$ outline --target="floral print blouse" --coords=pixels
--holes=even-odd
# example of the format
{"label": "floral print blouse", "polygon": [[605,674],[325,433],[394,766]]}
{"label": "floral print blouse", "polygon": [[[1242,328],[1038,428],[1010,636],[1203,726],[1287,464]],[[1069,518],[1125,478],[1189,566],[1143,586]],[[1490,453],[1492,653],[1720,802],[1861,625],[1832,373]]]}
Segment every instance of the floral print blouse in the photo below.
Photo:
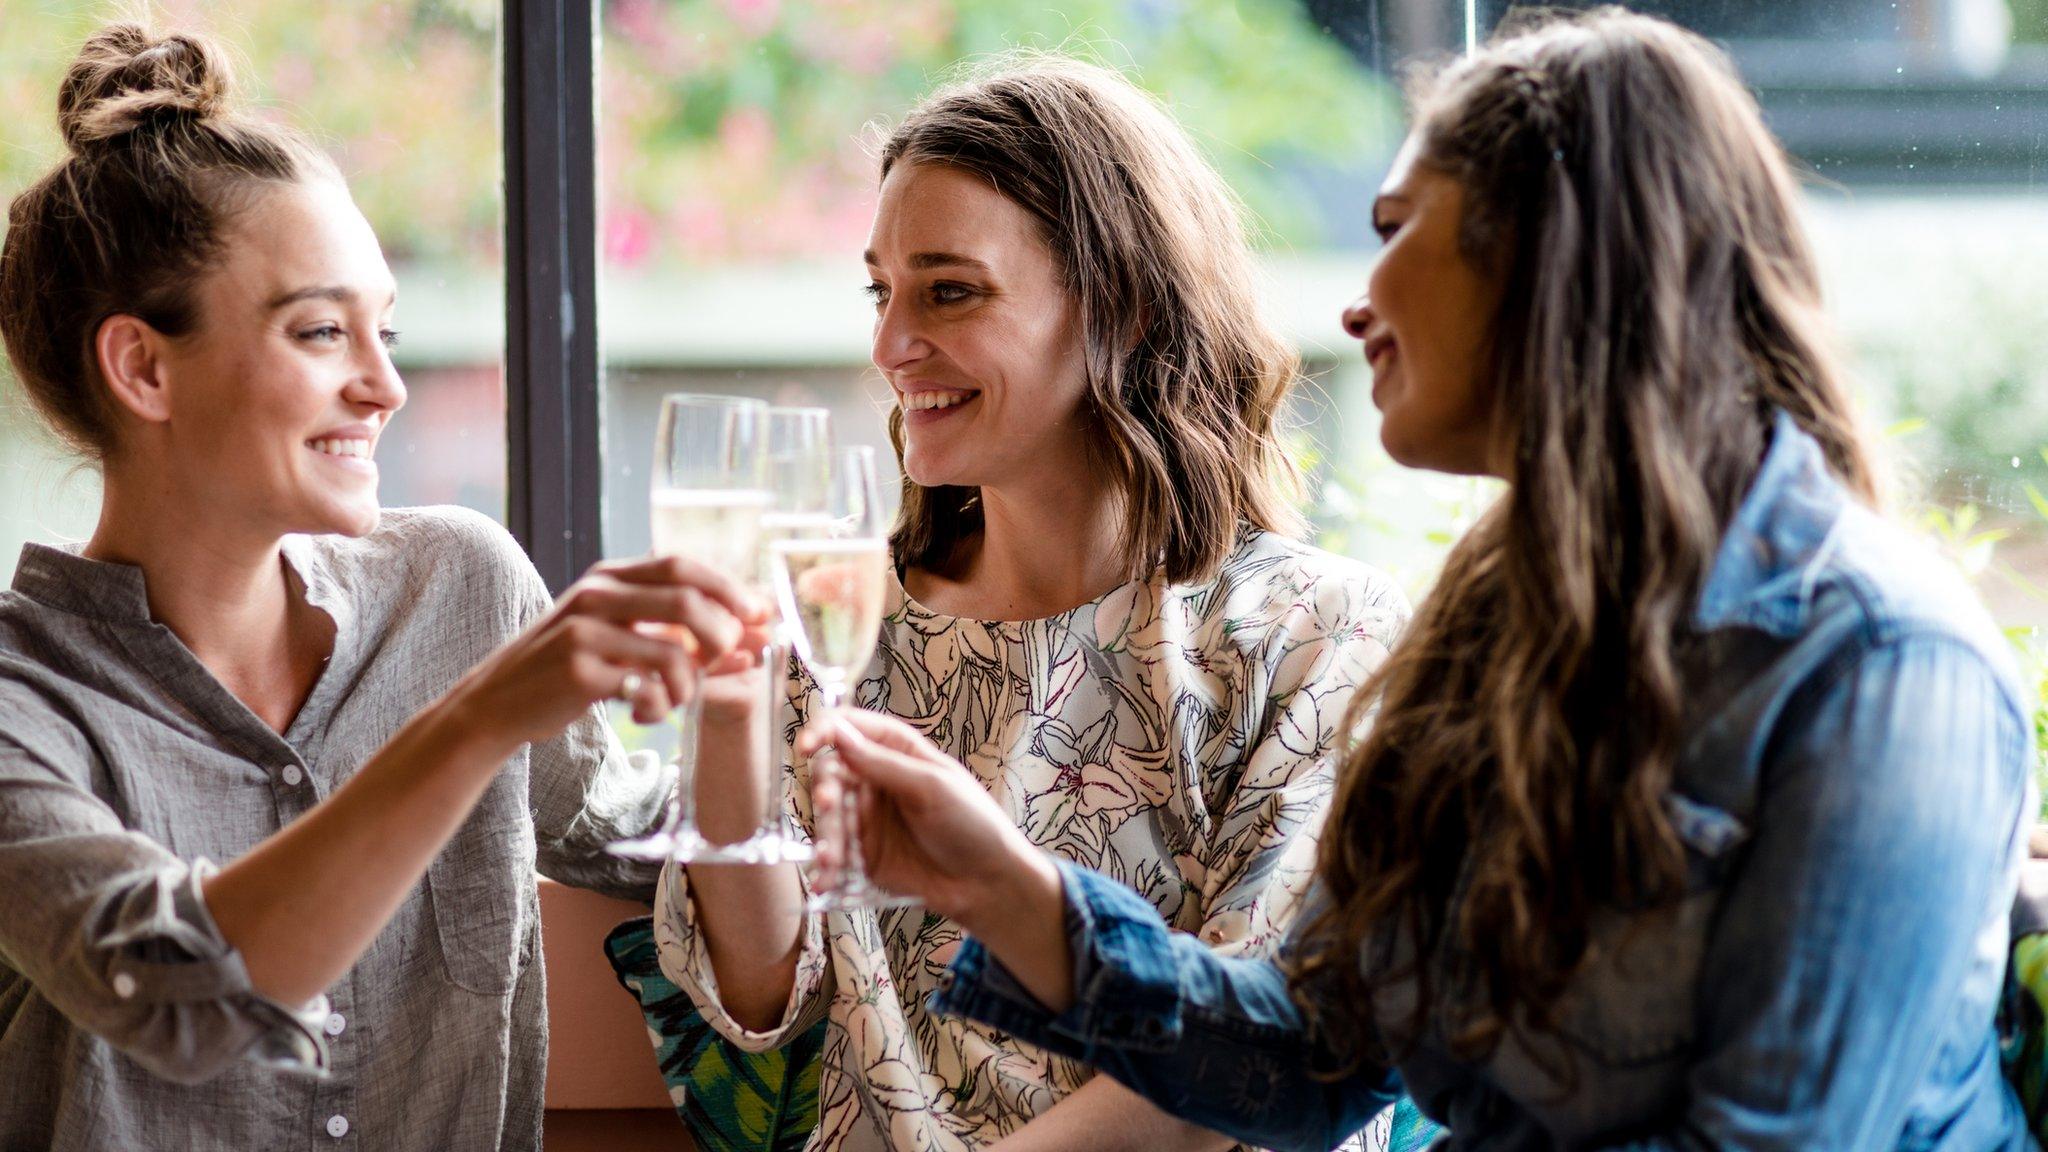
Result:
{"label": "floral print blouse", "polygon": [[[894,580],[877,654],[855,689],[855,703],[905,719],[972,770],[1040,847],[1127,884],[1152,902],[1171,924],[1227,955],[1262,954],[1276,944],[1307,883],[1350,700],[1406,620],[1407,602],[1383,573],[1247,526],[1216,576],[1201,583],[1168,586],[1161,575],[1124,584],[1091,603],[1044,620],[998,623],[940,615],[915,602]],[[1092,1070],[968,1021],[936,1016],[926,1006],[963,938],[958,925],[917,908],[823,914],[809,920],[790,1004],[774,1030],[749,1032],[725,1013],[688,893],[687,869],[668,869],[657,900],[656,936],[663,972],[691,996],[713,1027],[744,1050],[767,1050],[800,1035],[821,1017],[829,1019],[820,1077],[820,1124],[808,1147],[836,1152],[956,1152],[983,1147],[1012,1132],[1090,1079]],[[810,830],[808,774],[799,762],[792,797],[799,827]]]}

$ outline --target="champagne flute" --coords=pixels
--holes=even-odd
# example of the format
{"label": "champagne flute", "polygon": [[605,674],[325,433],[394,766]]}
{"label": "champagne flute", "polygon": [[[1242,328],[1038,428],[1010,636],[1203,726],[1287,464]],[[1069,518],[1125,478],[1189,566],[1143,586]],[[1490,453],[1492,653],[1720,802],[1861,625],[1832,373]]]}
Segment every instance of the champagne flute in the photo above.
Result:
{"label": "champagne flute", "polygon": [[[824,709],[839,707],[854,679],[867,665],[877,643],[885,599],[888,547],[875,477],[874,453],[867,447],[843,449],[833,454],[829,488],[830,532],[775,541],[770,544],[779,603],[797,653],[818,683]],[[884,907],[912,903],[876,887],[866,878],[853,804],[841,804],[837,818],[819,824],[818,836],[831,838],[841,863],[833,878],[814,892],[808,904],[812,911]],[[829,746],[813,757],[814,772],[842,771]]]}
{"label": "champagne flute", "polygon": [[[768,405],[759,399],[678,393],[664,397],[659,418],[651,504],[654,553],[686,556],[749,583],[757,577],[763,516],[769,505],[765,446]],[[702,699],[694,689],[678,711],[679,738],[675,787],[664,827],[653,835],[610,845],[615,854],[641,859],[695,861],[712,848],[698,830],[695,812],[696,767]]]}
{"label": "champagne flute", "polygon": [[[828,502],[831,471],[831,427],[829,410],[821,407],[770,407],[766,441],[768,485],[772,500],[762,522],[763,547],[758,554],[757,582],[760,590],[773,597],[773,566],[769,547],[775,541],[829,534],[833,524]],[[785,810],[788,786],[781,714],[787,703],[787,675],[793,647],[790,623],[781,620],[759,655],[764,684],[762,733],[750,732],[746,738],[767,749],[766,768],[759,822],[746,839],[713,859],[768,864],[810,859],[812,844],[796,835]]]}
{"label": "champagne flute", "polygon": [[766,445],[768,485],[772,501],[763,518],[763,549],[759,556],[759,583],[762,590],[771,590],[773,583],[772,563],[766,547],[775,541],[829,532],[832,518],[828,505],[832,447],[830,410],[819,407],[777,407],[769,408]]}

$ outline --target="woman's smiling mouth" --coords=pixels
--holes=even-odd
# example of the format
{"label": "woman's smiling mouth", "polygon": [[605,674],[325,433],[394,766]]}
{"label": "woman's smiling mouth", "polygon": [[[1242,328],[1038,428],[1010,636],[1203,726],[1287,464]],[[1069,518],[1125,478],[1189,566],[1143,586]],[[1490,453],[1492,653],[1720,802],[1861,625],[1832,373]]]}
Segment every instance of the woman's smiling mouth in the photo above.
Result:
{"label": "woman's smiling mouth", "polygon": [[961,407],[976,399],[979,392],[951,389],[922,389],[899,392],[899,403],[904,413],[906,423],[916,425],[928,424],[951,416]]}
{"label": "woman's smiling mouth", "polygon": [[901,405],[905,411],[916,411],[949,408],[961,404],[974,397],[977,393],[949,390],[932,390],[904,393],[901,397]]}
{"label": "woman's smiling mouth", "polygon": [[1375,374],[1383,373],[1393,360],[1396,347],[1393,337],[1387,333],[1366,338],[1364,349],[1366,361]]}
{"label": "woman's smiling mouth", "polygon": [[373,447],[369,439],[319,439],[308,442],[308,446],[318,453],[337,457],[367,461],[372,458]]}
{"label": "woman's smiling mouth", "polygon": [[375,477],[379,470],[373,458],[375,445],[374,439],[357,436],[316,438],[305,442],[307,447],[322,458],[347,471],[365,477]]}

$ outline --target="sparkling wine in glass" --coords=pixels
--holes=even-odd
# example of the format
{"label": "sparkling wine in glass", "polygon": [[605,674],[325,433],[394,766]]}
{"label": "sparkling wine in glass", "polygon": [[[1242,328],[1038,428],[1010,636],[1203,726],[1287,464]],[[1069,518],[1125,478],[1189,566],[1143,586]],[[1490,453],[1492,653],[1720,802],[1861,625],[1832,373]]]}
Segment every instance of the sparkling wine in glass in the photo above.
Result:
{"label": "sparkling wine in glass", "polygon": [[[879,503],[872,449],[861,447],[840,450],[833,455],[830,482],[830,532],[771,542],[778,600],[797,653],[818,683],[824,709],[836,709],[871,658],[878,638],[886,595],[888,546]],[[883,907],[911,902],[875,887],[867,878],[861,857],[855,804],[841,803],[834,818],[820,820],[818,837],[832,839],[840,865],[813,893],[809,905],[812,911]],[[813,757],[815,773],[842,771],[829,746]]]}
{"label": "sparkling wine in glass", "polygon": [[[832,454],[830,412],[822,407],[770,407],[766,440],[769,505],[761,520],[761,546],[756,555],[758,590],[774,599],[773,559],[768,547],[775,542],[830,533],[834,521],[829,509]],[[788,777],[782,712],[786,708],[793,640],[789,623],[783,620],[758,654],[763,693],[759,728],[743,737],[765,753],[765,775],[755,782],[760,786],[758,817],[751,831],[731,850],[749,862],[768,864],[810,860],[813,845],[794,830],[787,813]]]}
{"label": "sparkling wine in glass", "polygon": [[[659,421],[651,503],[651,528],[656,555],[682,555],[750,583],[758,579],[763,517],[772,501],[768,487],[766,442],[768,405],[759,399],[673,393],[663,399]],[[611,845],[613,853],[640,859],[714,860],[730,850],[708,844],[698,829],[696,817],[696,769],[702,698],[695,691],[678,711],[679,738],[675,789],[664,828],[650,836]],[[688,634],[679,630],[676,635],[687,643]]]}

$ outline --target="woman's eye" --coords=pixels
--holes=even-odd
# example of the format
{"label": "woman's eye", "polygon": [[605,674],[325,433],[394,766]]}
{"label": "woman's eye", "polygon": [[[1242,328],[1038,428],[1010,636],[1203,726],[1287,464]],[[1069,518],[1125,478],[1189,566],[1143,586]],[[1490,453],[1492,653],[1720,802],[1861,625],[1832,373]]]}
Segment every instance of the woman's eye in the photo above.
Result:
{"label": "woman's eye", "polygon": [[1372,223],[1373,230],[1383,244],[1390,240],[1395,233],[1399,231],[1402,222],[1396,219],[1376,217]]}
{"label": "woman's eye", "polygon": [[873,304],[879,307],[886,303],[888,298],[888,290],[886,286],[878,282],[871,282],[863,286],[862,291],[870,300]]}
{"label": "woman's eye", "polygon": [[398,330],[384,329],[379,332],[380,340],[388,350],[395,348],[400,344],[401,334]]}
{"label": "woman's eye", "polygon": [[300,338],[312,342],[332,343],[342,337],[343,331],[339,326],[331,324],[324,324],[303,330],[299,334]]}
{"label": "woman's eye", "polygon": [[936,303],[947,304],[962,301],[972,294],[970,289],[962,285],[947,283],[940,283],[932,286],[931,291],[932,298]]}

